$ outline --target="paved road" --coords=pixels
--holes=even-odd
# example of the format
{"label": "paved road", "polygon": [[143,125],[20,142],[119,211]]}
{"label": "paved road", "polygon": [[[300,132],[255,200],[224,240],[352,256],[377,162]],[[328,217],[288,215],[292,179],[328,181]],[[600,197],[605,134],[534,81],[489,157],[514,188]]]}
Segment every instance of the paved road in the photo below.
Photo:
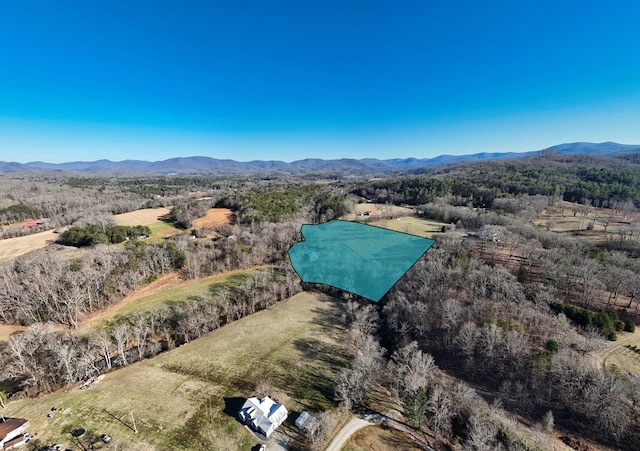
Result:
{"label": "paved road", "polygon": [[334,438],[325,451],[340,451],[349,438],[357,431],[365,427],[379,423],[383,418],[379,415],[360,415],[356,416],[353,416],[343,427]]}

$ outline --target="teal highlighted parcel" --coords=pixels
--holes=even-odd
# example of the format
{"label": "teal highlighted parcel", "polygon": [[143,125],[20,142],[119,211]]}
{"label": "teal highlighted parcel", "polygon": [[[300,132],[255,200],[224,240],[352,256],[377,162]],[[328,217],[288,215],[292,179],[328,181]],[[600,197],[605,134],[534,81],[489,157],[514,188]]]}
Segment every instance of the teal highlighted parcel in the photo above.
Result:
{"label": "teal highlighted parcel", "polygon": [[374,301],[379,301],[433,244],[434,240],[353,222],[334,220],[320,225],[303,225],[301,230],[304,240],[293,245],[289,251],[291,263],[303,282],[326,284],[358,295]]}

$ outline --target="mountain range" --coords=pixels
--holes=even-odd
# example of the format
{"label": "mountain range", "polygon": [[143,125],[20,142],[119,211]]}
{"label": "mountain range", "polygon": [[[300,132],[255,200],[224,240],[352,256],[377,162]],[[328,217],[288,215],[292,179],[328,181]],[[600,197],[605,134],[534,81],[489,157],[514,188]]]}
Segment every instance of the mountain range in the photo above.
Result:
{"label": "mountain range", "polygon": [[289,162],[266,160],[256,160],[247,162],[199,156],[174,158],[161,161],[126,160],[116,162],[104,159],[90,162],[80,161],[55,164],[37,161],[26,163],[6,162],[0,161],[0,172],[16,172],[28,170],[67,171],[96,174],[122,172],[152,174],[183,174],[206,173],[233,174],[274,172],[285,173],[376,173],[415,170],[421,168],[439,166],[463,162],[483,161],[537,156],[544,152],[560,155],[608,155],[619,153],[640,152],[640,145],[628,145],[611,142],[597,143],[577,142],[557,145],[546,149],[531,152],[481,153],[462,155],[443,155],[432,158],[376,159],[372,158],[358,159],[334,159],[330,160],[311,158]]}

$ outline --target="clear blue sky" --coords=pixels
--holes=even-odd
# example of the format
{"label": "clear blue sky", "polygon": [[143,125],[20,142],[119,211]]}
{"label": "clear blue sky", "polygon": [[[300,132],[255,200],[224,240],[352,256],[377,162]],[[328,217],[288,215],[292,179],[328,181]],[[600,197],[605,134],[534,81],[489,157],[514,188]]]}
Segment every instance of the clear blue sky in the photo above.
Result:
{"label": "clear blue sky", "polygon": [[527,151],[571,141],[640,143],[640,2],[630,0],[532,1],[525,0],[431,1],[321,0],[263,1],[117,1],[3,0],[0,4],[0,161],[60,161],[107,159],[162,160],[170,157],[199,155],[240,160],[363,157],[425,157],[493,151]]}

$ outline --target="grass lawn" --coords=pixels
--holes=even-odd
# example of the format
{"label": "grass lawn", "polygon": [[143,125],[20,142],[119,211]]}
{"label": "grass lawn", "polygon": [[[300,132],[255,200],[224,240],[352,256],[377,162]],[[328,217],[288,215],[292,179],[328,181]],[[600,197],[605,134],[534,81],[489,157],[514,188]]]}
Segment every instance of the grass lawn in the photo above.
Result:
{"label": "grass lawn", "polygon": [[[344,362],[340,342],[343,330],[339,322],[345,303],[316,293],[301,293],[288,300],[215,331],[199,339],[153,358],[108,373],[98,386],[89,390],[68,389],[37,398],[11,401],[3,412],[5,416],[27,418],[31,424],[29,431],[45,444],[59,443],[76,450],[70,432],[81,427],[88,431],[83,438],[87,447],[90,435],[108,434],[113,437],[112,444],[103,446],[110,449],[119,443],[119,449],[249,450],[258,440],[234,418],[238,409],[260,381],[271,385],[270,395],[284,403],[291,414],[281,431],[288,435],[293,429],[292,423],[301,410],[326,408],[332,404],[332,381]],[[133,417],[139,433],[133,434]]]}
{"label": "grass lawn", "polygon": [[415,451],[422,449],[414,443],[402,433],[394,429],[375,426],[371,426],[360,430],[353,435],[347,442],[342,449],[342,451],[366,451],[370,450],[383,451],[394,451],[398,450]]}
{"label": "grass lawn", "polygon": [[636,376],[640,376],[640,353],[628,347],[633,346],[640,349],[640,328],[634,333],[618,332],[618,340],[614,342],[607,342],[604,349],[598,353],[600,357],[602,364],[608,367],[615,365],[623,371],[628,372]]}
{"label": "grass lawn", "polygon": [[160,242],[166,238],[173,235],[184,233],[184,230],[176,227],[172,224],[167,222],[162,221],[158,221],[153,223],[148,226],[151,230],[151,235],[147,240],[155,242]]}

